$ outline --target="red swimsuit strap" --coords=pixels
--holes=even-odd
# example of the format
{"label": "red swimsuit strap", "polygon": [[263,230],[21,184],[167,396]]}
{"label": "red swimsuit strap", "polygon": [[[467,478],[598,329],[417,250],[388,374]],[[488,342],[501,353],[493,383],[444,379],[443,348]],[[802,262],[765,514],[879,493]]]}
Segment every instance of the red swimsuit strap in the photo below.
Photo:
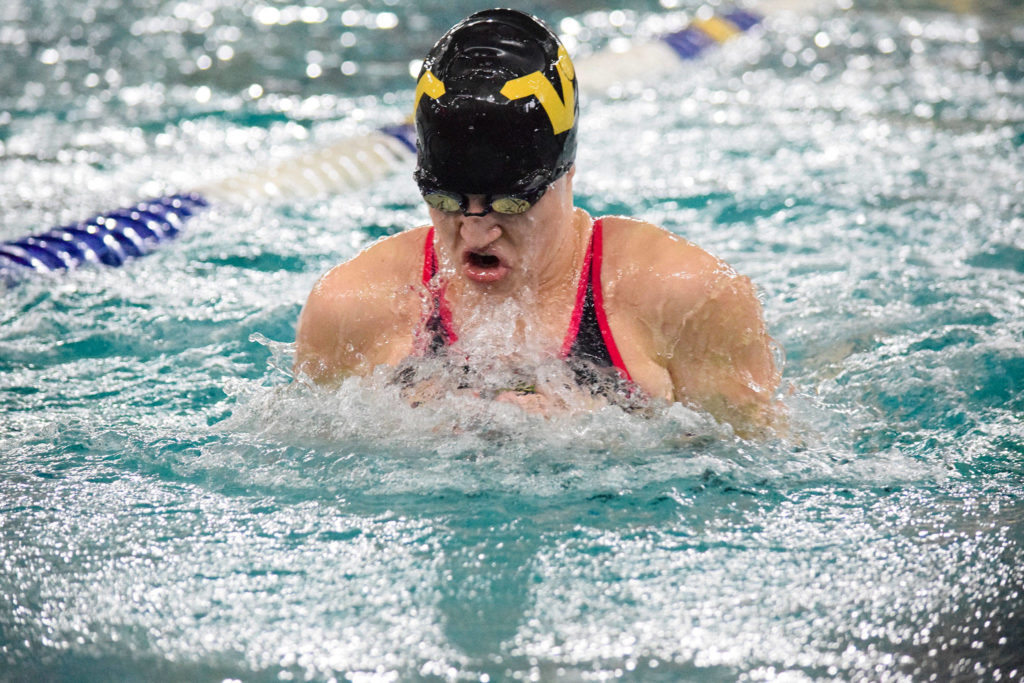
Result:
{"label": "red swimsuit strap", "polygon": [[[610,327],[604,305],[601,278],[601,269],[603,250],[603,223],[599,218],[594,223],[580,272],[574,306],[569,326],[561,348],[561,357],[568,358],[578,337],[589,290],[591,294],[596,318],[601,337],[612,363],[627,381],[631,378],[619,351]],[[433,298],[432,312],[425,325],[442,335],[446,344],[451,344],[458,339],[453,327],[451,311],[444,295],[444,287],[438,285],[434,278],[438,270],[438,259],[434,245],[435,228],[428,229],[424,246],[424,261],[421,280]]]}
{"label": "red swimsuit strap", "polygon": [[455,342],[458,338],[452,323],[452,314],[444,294],[444,287],[435,282],[434,277],[438,270],[438,259],[434,245],[435,228],[431,226],[427,233],[424,245],[424,263],[422,271],[422,281],[433,299],[433,305],[432,312],[427,321],[427,326],[439,324],[446,343],[450,344]]}
{"label": "red swimsuit strap", "polygon": [[424,259],[422,273],[422,281],[425,286],[431,289],[431,281],[434,275],[437,271],[437,259],[433,244],[434,240],[435,229],[432,225],[427,233],[424,245]]}
{"label": "red swimsuit strap", "polygon": [[574,306],[568,329],[561,348],[561,358],[567,358],[570,354],[573,346],[578,336],[583,313],[589,279],[588,275],[591,271],[594,242],[594,236],[600,229],[601,221],[597,219],[594,223],[592,233],[589,239],[579,277]]}
{"label": "red swimsuit strap", "polygon": [[591,281],[595,308],[601,334],[613,364],[627,380],[632,380],[618,349],[609,325],[603,299],[603,290],[601,280],[601,273],[603,250],[603,225],[601,219],[595,221],[592,239],[593,259],[591,274]]}
{"label": "red swimsuit strap", "polygon": [[592,232],[584,258],[576,294],[576,299],[569,328],[563,342],[561,352],[562,358],[568,358],[571,354],[579,336],[581,325],[584,321],[589,292],[593,308],[593,316],[591,320],[596,320],[599,333],[612,365],[617,368],[625,379],[631,380],[631,376],[626,368],[611,331],[604,305],[601,278],[601,268],[603,252],[603,221],[599,219],[594,221]]}

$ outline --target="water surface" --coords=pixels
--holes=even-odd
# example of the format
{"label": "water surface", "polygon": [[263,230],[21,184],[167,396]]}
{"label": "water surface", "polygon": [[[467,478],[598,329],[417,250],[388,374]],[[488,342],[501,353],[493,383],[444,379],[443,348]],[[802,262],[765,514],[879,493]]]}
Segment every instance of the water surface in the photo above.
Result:
{"label": "water surface", "polygon": [[[641,416],[613,408],[546,419],[469,397],[412,409],[384,382],[349,382],[335,392],[290,383],[290,346],[302,301],[319,274],[378,238],[427,221],[408,169],[359,192],[312,200],[217,206],[190,222],[182,239],[126,266],[35,277],[0,293],[0,668],[8,679],[340,679],[362,673],[386,679],[887,680],[1020,680],[1024,574],[1024,348],[1024,155],[1024,35],[1014,3],[904,3],[853,2],[801,14],[771,13],[762,29],[666,77],[588,96],[583,113],[577,180],[578,202],[593,213],[637,214],[702,245],[757,282],[770,329],[786,353],[784,398],[793,426],[789,437],[746,443],[706,416],[678,405]],[[14,238],[403,120],[412,96],[407,64],[476,3],[275,5],[227,0],[187,2],[8,2],[0,12],[0,239]],[[635,2],[622,11],[566,1],[540,11],[581,55],[619,38],[656,33],[696,6]]]}

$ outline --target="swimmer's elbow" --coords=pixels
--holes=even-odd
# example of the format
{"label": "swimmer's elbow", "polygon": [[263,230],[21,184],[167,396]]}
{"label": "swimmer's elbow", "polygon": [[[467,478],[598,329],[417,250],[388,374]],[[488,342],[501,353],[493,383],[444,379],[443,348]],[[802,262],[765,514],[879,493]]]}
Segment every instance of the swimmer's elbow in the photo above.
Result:
{"label": "swimmer's elbow", "polygon": [[709,411],[718,420],[729,424],[736,435],[744,439],[763,439],[782,435],[786,432],[787,422],[787,414],[783,405],[771,396],[758,395],[756,399],[738,403],[725,399],[715,409]]}
{"label": "swimmer's elbow", "polygon": [[785,410],[775,398],[776,384],[758,382],[744,372],[699,372],[690,374],[683,386],[677,385],[675,399],[708,413],[720,423],[729,425],[737,435],[743,438],[765,438],[784,428],[785,420]]}
{"label": "swimmer's elbow", "polygon": [[781,381],[781,373],[775,363],[770,346],[770,339],[765,335],[756,340],[733,350],[730,365],[710,374],[717,377],[715,389],[707,388],[714,393],[712,414],[733,426],[735,432],[743,438],[766,437],[785,429],[785,409],[775,396]]}

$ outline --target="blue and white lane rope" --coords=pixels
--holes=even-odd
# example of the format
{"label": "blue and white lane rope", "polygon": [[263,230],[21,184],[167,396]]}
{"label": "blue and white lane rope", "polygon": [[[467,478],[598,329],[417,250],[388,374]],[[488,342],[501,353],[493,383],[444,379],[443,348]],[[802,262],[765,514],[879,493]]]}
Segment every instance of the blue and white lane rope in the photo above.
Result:
{"label": "blue and white lane rope", "polygon": [[[99,215],[81,223],[53,228],[39,234],[0,243],[0,282],[13,280],[23,273],[70,270],[84,264],[120,265],[132,258],[144,255],[179,235],[186,221],[213,202],[300,198],[359,189],[405,166],[415,157],[415,132],[411,123],[387,127],[286,161],[269,169],[252,171],[188,192],[152,199]],[[686,28],[623,52],[600,52],[578,61],[576,69],[583,72],[581,83],[596,92],[618,80],[651,75],[653,69],[644,68],[639,62],[664,66],[678,60],[693,60],[709,49],[760,24],[761,18],[750,11],[734,10],[726,13],[697,16]]]}
{"label": "blue and white lane rope", "polygon": [[208,202],[199,194],[178,194],[141,202],[133,206],[121,208],[80,223],[53,228],[43,233],[18,240],[0,243],[0,272],[7,263],[19,268],[41,271],[67,270],[86,263],[119,266],[130,258],[142,256],[178,235],[187,219],[207,206]]}
{"label": "blue and white lane rope", "polygon": [[684,29],[662,36],[656,40],[632,44],[623,52],[607,49],[577,60],[575,65],[581,89],[591,94],[601,95],[614,86],[634,81],[653,81],[659,76],[670,74],[678,69],[680,61],[690,61],[702,56],[708,49],[725,42],[757,26],[762,18],[752,12],[738,9],[716,14],[708,8],[702,8]]}

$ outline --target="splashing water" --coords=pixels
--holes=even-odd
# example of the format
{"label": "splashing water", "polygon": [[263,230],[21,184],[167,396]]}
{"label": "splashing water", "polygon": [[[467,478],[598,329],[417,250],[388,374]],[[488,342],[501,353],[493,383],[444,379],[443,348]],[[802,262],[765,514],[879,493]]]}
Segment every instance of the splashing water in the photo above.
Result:
{"label": "splashing water", "polygon": [[[375,240],[427,220],[407,172],[357,194],[260,206],[213,206],[174,244],[125,267],[36,277],[2,293],[0,316],[0,678],[324,680],[364,676],[386,679],[1021,680],[1019,633],[1024,632],[1023,339],[1024,38],[1014,3],[972,2],[973,14],[955,14],[946,2],[913,1],[899,7],[864,1],[769,16],[764,27],[664,80],[622,84],[584,103],[576,185],[579,203],[593,214],[626,213],[658,223],[721,256],[760,286],[769,329],[786,352],[784,396],[792,424],[788,437],[751,443],[685,405],[599,403],[562,389],[568,368],[516,343],[518,311],[497,311],[450,356],[412,365],[413,380],[434,382],[436,400],[412,402],[400,367],[324,389],[290,377],[294,322],[317,276]],[[376,2],[305,8],[224,0],[203,3],[142,1],[117,8],[89,2],[6,3],[0,13],[0,238],[8,239],[287,156],[405,118],[409,98],[408,65],[470,5]],[[675,29],[699,10],[686,2],[638,3],[607,12],[564,2],[543,11],[579,53]],[[563,409],[546,416],[491,397],[534,380],[556,393]]]}

